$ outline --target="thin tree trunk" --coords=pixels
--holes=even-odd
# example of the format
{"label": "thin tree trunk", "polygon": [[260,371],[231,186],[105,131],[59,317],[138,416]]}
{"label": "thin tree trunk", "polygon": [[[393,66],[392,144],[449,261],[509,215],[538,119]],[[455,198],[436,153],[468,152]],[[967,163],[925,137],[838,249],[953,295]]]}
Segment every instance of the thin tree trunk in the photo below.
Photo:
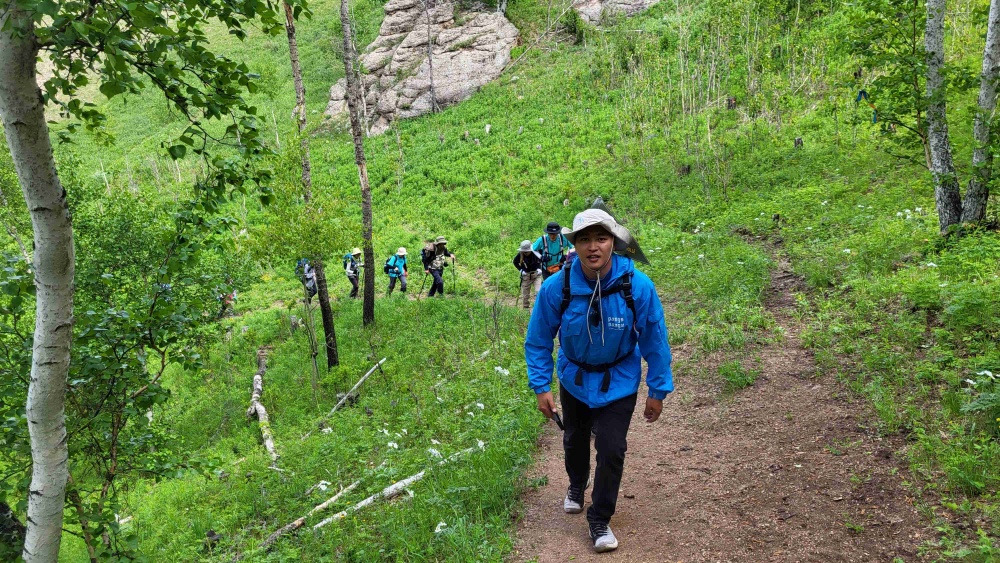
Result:
{"label": "thin tree trunk", "polygon": [[315,332],[314,322],[308,288],[303,283],[304,295],[304,307],[305,313],[303,319],[310,345],[310,352],[312,371],[311,384],[313,392],[314,403],[318,406],[318,379],[319,375],[317,359],[318,353],[318,345]]}
{"label": "thin tree trunk", "polygon": [[314,263],[320,308],[321,312],[325,339],[327,363],[328,370],[333,367],[339,365],[339,358],[335,330],[334,320],[330,303],[327,283],[323,263],[321,259],[316,259]]}
{"label": "thin tree trunk", "polygon": [[56,561],[60,546],[68,469],[68,454],[64,412],[66,381],[70,360],[73,314],[74,247],[71,221],[64,190],[58,178],[46,123],[42,97],[36,81],[36,59],[38,52],[30,16],[15,2],[8,0],[0,4],[0,116],[34,230],[34,268],[36,292],[36,317],[30,378],[26,408],[32,460],[32,475],[28,493],[27,528],[22,556],[27,563]]}
{"label": "thin tree trunk", "polygon": [[974,172],[970,180],[962,206],[961,223],[978,223],[985,217],[989,192],[989,184],[992,174],[993,154],[989,147],[993,137],[991,123],[996,106],[997,88],[997,81],[1000,76],[1000,0],[991,0],[988,27],[984,51],[977,113],[974,122],[974,136],[976,145],[973,155]]}
{"label": "thin tree trunk", "polygon": [[434,84],[433,61],[432,55],[433,49],[431,31],[430,7],[429,0],[423,0],[427,30],[426,28],[427,52],[429,71],[429,91],[431,99],[431,109],[432,113],[439,111],[437,102]]}
{"label": "thin tree trunk", "polygon": [[360,81],[356,65],[357,55],[352,35],[347,0],[341,0],[340,13],[342,28],[347,100],[349,111],[352,135],[355,149],[355,160],[358,168],[362,199],[363,252],[365,264],[363,296],[363,325],[367,326],[374,323],[374,257],[372,243],[372,202],[363,143],[364,131],[362,124],[363,116],[359,114],[362,95]]}
{"label": "thin tree trunk", "polygon": [[954,168],[946,114],[946,99],[947,91],[942,73],[944,61],[944,24],[945,0],[928,0],[925,41],[927,72],[927,88],[928,106],[927,110],[928,134],[931,156],[931,169],[935,190],[935,197],[939,218],[939,226],[941,234],[947,234],[949,227],[960,222],[961,204],[959,185]]}
{"label": "thin tree trunk", "polygon": [[70,483],[71,487],[67,490],[67,495],[77,514],[83,537],[90,561],[93,563],[98,563],[93,535],[90,530],[89,522],[86,516],[86,511],[81,497],[70,476]]}
{"label": "thin tree trunk", "polygon": [[311,167],[308,138],[306,131],[307,124],[305,98],[305,90],[299,60],[293,12],[291,7],[287,2],[283,2],[286,21],[285,25],[289,48],[296,98],[295,114],[297,121],[300,143],[302,166],[303,197],[307,202],[312,198]]}

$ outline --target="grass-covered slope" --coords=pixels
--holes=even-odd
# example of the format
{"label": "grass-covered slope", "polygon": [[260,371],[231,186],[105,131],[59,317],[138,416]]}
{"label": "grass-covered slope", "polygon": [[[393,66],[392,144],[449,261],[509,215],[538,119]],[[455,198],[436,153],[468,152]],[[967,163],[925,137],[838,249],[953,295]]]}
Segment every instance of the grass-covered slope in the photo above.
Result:
{"label": "grass-covered slope", "polygon": [[[330,267],[343,366],[324,377],[319,408],[312,402],[305,335],[288,331],[288,306],[299,296],[295,282],[285,279],[297,255],[257,255],[261,268],[230,322],[232,337],[211,347],[205,372],[170,374],[174,398],[156,420],[173,428],[185,449],[220,460],[211,480],[189,474],[155,483],[136,483],[130,501],[140,549],[154,559],[192,560],[251,552],[272,530],[302,515],[326,493],[303,494],[319,481],[363,484],[335,511],[403,477],[431,468],[412,496],[370,509],[317,533],[306,529],[258,560],[500,560],[510,549],[510,519],[540,421],[525,385],[519,340],[527,319],[520,313],[487,305],[495,290],[513,296],[517,275],[508,263],[521,239],[538,237],[548,219],[566,223],[599,194],[639,237],[652,263],[647,269],[668,303],[672,344],[695,343],[693,360],[676,368],[678,377],[720,375],[696,370],[698,358],[713,353],[747,364],[755,340],[780,337],[760,303],[773,251],[786,254],[811,289],[801,296],[801,313],[814,325],[808,339],[822,363],[873,404],[885,432],[904,432],[911,438],[914,482],[942,534],[925,546],[931,553],[959,556],[975,541],[984,554],[1000,531],[994,521],[1000,452],[996,440],[1000,406],[990,373],[1000,374],[998,235],[988,230],[948,242],[939,239],[927,170],[888,155],[901,149],[854,99],[861,84],[850,80],[858,60],[841,39],[854,32],[848,6],[730,1],[710,4],[661,4],[638,18],[597,31],[583,29],[543,43],[469,101],[435,115],[400,123],[386,134],[366,141],[374,199],[376,256],[381,260],[402,244],[414,251],[430,236],[445,234],[459,257],[458,300],[419,303],[395,297],[378,301],[376,331],[360,330],[360,305],[345,300],[347,282]],[[115,186],[127,186],[131,174],[148,190],[160,186],[145,156],[171,134],[172,120],[151,97],[116,102],[113,123],[119,154],[83,144],[75,150],[94,183],[102,163]],[[272,114],[285,153],[274,164],[290,183],[296,176],[289,114],[293,96],[281,37],[224,44],[266,78],[265,116]],[[335,45],[336,3],[316,2],[313,21],[300,24],[311,120],[317,123],[328,86],[340,74]],[[352,149],[342,130],[318,126],[311,140],[315,186],[353,213],[361,212]],[[254,425],[244,420],[256,349],[272,346],[264,394],[285,472],[270,471]],[[387,369],[364,385],[359,403],[334,417],[331,432],[300,439],[362,373],[384,355]],[[968,162],[970,95],[954,99],[952,128],[959,162]],[[274,232],[273,211],[249,205],[238,210],[248,222],[247,248]],[[511,18],[524,30],[537,30],[547,17],[545,3],[517,0],[510,3]],[[378,26],[380,5],[366,1],[355,6],[362,44]],[[950,40],[962,61],[974,54],[977,35],[960,26]],[[437,467],[431,447],[445,455],[479,443],[486,446],[452,464]],[[224,536],[209,552],[203,542],[209,528]],[[725,109],[728,95],[738,98],[736,110]],[[535,37],[527,31],[517,56]],[[70,543],[68,561],[82,553]]]}

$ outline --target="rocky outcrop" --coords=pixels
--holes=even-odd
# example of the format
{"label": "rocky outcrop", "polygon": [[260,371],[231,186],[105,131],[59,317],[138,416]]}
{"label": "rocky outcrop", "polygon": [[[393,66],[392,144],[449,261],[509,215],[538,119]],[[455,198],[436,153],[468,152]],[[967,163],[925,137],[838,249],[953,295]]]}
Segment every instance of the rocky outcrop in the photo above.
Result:
{"label": "rocky outcrop", "polygon": [[[510,60],[510,54],[519,32],[502,13],[473,11],[456,14],[454,4],[448,0],[427,0],[426,10],[424,0],[389,0],[385,7],[385,16],[378,36],[360,57],[363,69],[364,103],[370,135],[378,135],[385,131],[392,120],[417,116],[430,112],[434,105],[445,106],[465,100],[485,84],[498,77]],[[341,79],[332,87],[326,115],[333,118],[347,114],[345,81]],[[428,57],[428,42],[431,47],[430,61]]]}
{"label": "rocky outcrop", "polygon": [[660,0],[580,0],[574,3],[574,8],[585,21],[593,25],[600,24],[605,14],[623,15],[629,17],[643,11],[656,4]]}

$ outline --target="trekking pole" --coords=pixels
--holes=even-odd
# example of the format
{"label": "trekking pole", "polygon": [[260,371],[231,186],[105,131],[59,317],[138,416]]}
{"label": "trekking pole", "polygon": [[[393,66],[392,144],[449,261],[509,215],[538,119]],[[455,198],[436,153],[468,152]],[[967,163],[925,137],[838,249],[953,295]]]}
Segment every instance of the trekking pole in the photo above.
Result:
{"label": "trekking pole", "polygon": [[453,271],[453,295],[457,294],[456,293],[456,279],[455,260],[453,255],[451,258],[453,268],[452,273]]}
{"label": "trekking pole", "polygon": [[417,299],[419,301],[423,290],[427,275],[427,274],[426,270],[425,273],[422,279],[422,281],[420,289],[418,292]]}

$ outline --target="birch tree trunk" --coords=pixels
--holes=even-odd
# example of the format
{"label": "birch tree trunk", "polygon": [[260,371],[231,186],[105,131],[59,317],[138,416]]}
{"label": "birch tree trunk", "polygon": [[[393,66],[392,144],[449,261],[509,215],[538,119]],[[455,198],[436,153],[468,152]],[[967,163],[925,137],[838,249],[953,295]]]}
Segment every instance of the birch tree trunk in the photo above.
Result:
{"label": "birch tree trunk", "polygon": [[931,156],[931,169],[935,191],[935,199],[939,217],[939,226],[941,234],[946,234],[950,226],[957,224],[961,218],[961,200],[958,180],[954,168],[946,114],[946,100],[947,90],[942,73],[944,61],[944,26],[945,0],[928,0],[925,40],[927,71],[927,90],[928,104],[927,113],[929,145]]}
{"label": "birch tree trunk", "polygon": [[357,55],[352,35],[347,0],[341,0],[340,13],[342,28],[347,101],[349,110],[351,129],[355,151],[355,160],[358,168],[362,199],[363,254],[366,267],[364,271],[363,304],[363,325],[367,326],[374,323],[374,260],[372,241],[372,211],[371,194],[363,143],[364,134],[363,123],[364,116],[360,114],[360,107],[363,96],[357,66]]}
{"label": "birch tree trunk", "polygon": [[305,99],[305,88],[303,83],[296,37],[296,32],[293,11],[288,2],[282,2],[286,19],[285,27],[288,40],[290,58],[292,69],[294,86],[296,94],[296,103],[294,112],[297,122],[299,135],[302,167],[303,196],[307,203],[312,197],[311,170],[311,163],[309,149],[308,137],[305,131],[307,123]]}
{"label": "birch tree trunk", "polygon": [[997,81],[1000,76],[1000,0],[991,0],[988,26],[984,50],[977,112],[974,123],[974,133],[975,147],[973,155],[974,172],[971,178],[962,204],[961,223],[978,223],[985,217],[989,192],[989,184],[992,175],[993,153],[989,146],[994,137],[991,124],[996,106],[997,88]]}
{"label": "birch tree trunk", "polygon": [[36,60],[38,49],[30,16],[12,0],[0,0],[0,69],[0,115],[21,188],[30,213],[34,232],[34,269],[36,292],[36,321],[26,410],[32,459],[32,474],[28,494],[27,528],[22,556],[27,563],[56,561],[60,546],[68,469],[68,454],[64,412],[66,381],[69,366],[73,319],[74,248],[71,221],[64,190],[58,178],[44,114],[42,96],[36,82]]}
{"label": "birch tree trunk", "polygon": [[320,308],[321,312],[326,348],[326,353],[328,370],[333,367],[339,365],[339,360],[333,315],[330,303],[327,283],[323,263],[321,259],[316,259],[314,263]]}

